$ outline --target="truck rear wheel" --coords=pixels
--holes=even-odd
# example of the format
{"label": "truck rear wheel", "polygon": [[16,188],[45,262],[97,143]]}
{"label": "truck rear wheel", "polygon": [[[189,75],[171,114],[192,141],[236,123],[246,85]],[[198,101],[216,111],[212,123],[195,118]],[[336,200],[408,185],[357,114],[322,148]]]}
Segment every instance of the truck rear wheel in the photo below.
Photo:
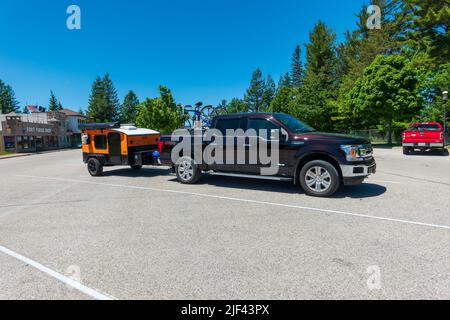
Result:
{"label": "truck rear wheel", "polygon": [[88,170],[91,176],[97,177],[102,175],[103,173],[103,166],[100,161],[96,158],[90,158],[87,164]]}
{"label": "truck rear wheel", "polygon": [[412,148],[408,147],[403,147],[403,154],[405,155],[409,155],[410,151],[411,153]]}
{"label": "truck rear wheel", "polygon": [[200,179],[201,175],[201,170],[195,162],[191,157],[181,157],[175,165],[175,171],[179,182],[185,184],[195,184]]}
{"label": "truck rear wheel", "polygon": [[333,195],[338,189],[340,185],[340,179],[339,174],[337,170],[333,165],[328,162],[320,160],[315,160],[306,164],[301,170],[299,179],[301,187],[302,187],[306,194],[316,197],[329,197]]}

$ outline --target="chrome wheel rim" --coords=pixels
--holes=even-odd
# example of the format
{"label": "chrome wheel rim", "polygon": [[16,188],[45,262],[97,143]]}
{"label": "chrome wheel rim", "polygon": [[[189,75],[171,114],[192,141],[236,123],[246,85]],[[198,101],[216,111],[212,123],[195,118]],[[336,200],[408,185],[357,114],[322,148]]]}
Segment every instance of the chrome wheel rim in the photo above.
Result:
{"label": "chrome wheel rim", "polygon": [[194,169],[192,163],[189,161],[182,161],[178,167],[178,173],[179,175],[183,181],[187,181],[191,179],[193,177],[194,173]]}
{"label": "chrome wheel rim", "polygon": [[305,177],[306,184],[309,189],[315,192],[320,193],[326,192],[331,187],[332,179],[330,173],[326,169],[322,167],[317,166],[309,169],[306,174]]}

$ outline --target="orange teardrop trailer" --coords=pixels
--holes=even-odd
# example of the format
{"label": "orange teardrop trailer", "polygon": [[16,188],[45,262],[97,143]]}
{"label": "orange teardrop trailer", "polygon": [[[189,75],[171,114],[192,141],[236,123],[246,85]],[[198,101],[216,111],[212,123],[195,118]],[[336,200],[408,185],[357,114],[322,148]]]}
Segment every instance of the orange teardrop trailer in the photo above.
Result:
{"label": "orange teardrop trailer", "polygon": [[129,166],[134,170],[139,170],[145,165],[160,165],[158,146],[161,136],[160,132],[148,129],[144,129],[138,128],[132,125],[121,125],[117,123],[93,123],[79,125],[82,132],[82,144],[83,160],[87,165],[89,173],[93,176],[102,176],[104,166]]}

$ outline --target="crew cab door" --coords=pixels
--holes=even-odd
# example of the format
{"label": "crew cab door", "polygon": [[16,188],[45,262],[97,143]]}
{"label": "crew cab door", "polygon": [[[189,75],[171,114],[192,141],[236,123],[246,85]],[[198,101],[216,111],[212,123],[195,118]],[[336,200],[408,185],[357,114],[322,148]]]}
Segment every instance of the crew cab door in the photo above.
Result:
{"label": "crew cab door", "polygon": [[[246,156],[246,164],[243,168],[243,172],[251,174],[261,174],[261,169],[270,167],[271,165],[277,167],[278,174],[283,174],[281,166],[286,156],[285,152],[287,140],[287,132],[270,119],[259,117],[249,117],[245,119],[245,128],[248,133],[251,128],[256,134],[256,136],[247,135],[246,142],[242,147],[244,148]],[[263,162],[261,158],[264,154],[271,157],[272,161],[276,161],[276,163],[267,164]],[[277,139],[271,134],[276,130],[279,134]],[[278,152],[279,156],[277,160],[274,156],[273,152]],[[261,134],[261,130],[265,130],[266,134]],[[256,155],[256,164],[254,161]],[[266,145],[266,149],[262,147]],[[239,149],[241,146],[237,145]]]}
{"label": "crew cab door", "polygon": [[[227,130],[231,130],[235,131],[239,129],[243,129],[241,117],[237,116],[235,117],[220,118],[216,120],[215,119],[214,128],[222,133],[223,159],[221,163],[217,163],[209,166],[212,170],[226,172],[240,172],[243,165],[238,164],[237,157],[237,142],[239,139],[235,136],[227,136]],[[214,144],[216,142],[210,142]]]}

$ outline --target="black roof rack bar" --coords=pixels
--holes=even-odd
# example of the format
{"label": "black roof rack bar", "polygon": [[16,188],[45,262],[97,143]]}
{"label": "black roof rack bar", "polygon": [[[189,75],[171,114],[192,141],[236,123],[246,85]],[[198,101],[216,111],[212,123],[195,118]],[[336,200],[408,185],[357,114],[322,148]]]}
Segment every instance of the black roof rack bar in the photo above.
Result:
{"label": "black roof rack bar", "polygon": [[79,127],[80,130],[96,130],[109,129],[113,129],[120,128],[121,127],[120,123],[116,122],[113,122],[109,123],[90,123],[80,124]]}

